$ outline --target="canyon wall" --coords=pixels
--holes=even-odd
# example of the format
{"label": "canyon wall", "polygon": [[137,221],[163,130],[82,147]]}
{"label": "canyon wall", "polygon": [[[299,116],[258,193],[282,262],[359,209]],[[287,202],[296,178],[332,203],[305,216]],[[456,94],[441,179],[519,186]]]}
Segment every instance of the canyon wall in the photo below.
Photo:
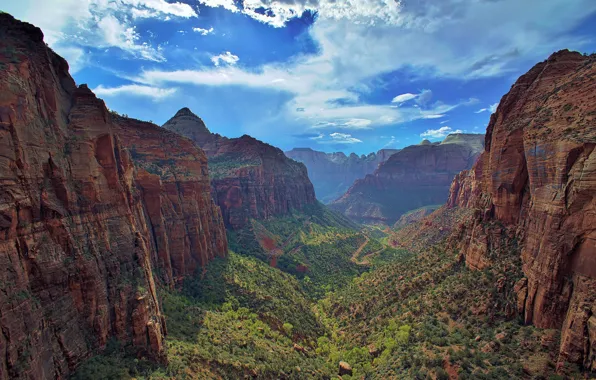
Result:
{"label": "canyon wall", "polygon": [[390,156],[400,151],[396,149],[382,149],[375,153],[359,156],[354,153],[347,156],[342,152],[328,153],[313,150],[309,148],[296,148],[289,151],[285,152],[286,156],[300,162],[304,163],[308,170],[308,175],[314,186],[317,198],[324,203],[332,202],[344,194],[353,183],[358,179],[363,178],[367,175],[373,173],[381,163],[385,162]]}
{"label": "canyon wall", "polygon": [[406,212],[422,207],[444,203],[448,196],[451,182],[460,171],[472,167],[483,148],[484,135],[476,134],[450,134],[442,143],[432,143],[425,141],[418,145],[409,146],[390,156],[388,160],[380,165],[374,173],[356,181],[342,197],[332,203],[330,207],[357,221],[368,223],[384,223],[393,224]]}
{"label": "canyon wall", "polygon": [[584,56],[576,52],[560,51],[534,67],[517,81],[502,99],[488,126],[484,151],[473,168],[458,175],[451,186],[448,207],[464,207],[474,210],[474,217],[465,219],[457,228],[450,242],[463,253],[468,266],[481,269],[494,263],[503,249],[519,249],[525,276],[516,285],[518,309],[526,323],[532,323],[541,328],[556,328],[562,330],[559,365],[566,361],[577,363],[588,369],[596,369],[596,151],[596,55]]}
{"label": "canyon wall", "polygon": [[202,120],[187,108],[183,108],[174,117],[164,124],[163,128],[174,131],[195,141],[208,155],[213,197],[221,208],[226,226],[233,229],[240,229],[248,223],[250,218],[267,219],[275,216],[288,214],[292,210],[300,210],[305,206],[316,202],[314,188],[308,177],[306,167],[302,164],[286,157],[282,151],[277,148],[246,135],[239,138],[227,138],[210,132]]}
{"label": "canyon wall", "polygon": [[172,285],[176,279],[193,272],[213,257],[225,255],[227,250],[225,230],[219,209],[211,199],[206,155],[190,141],[151,124],[120,117],[108,111],[104,104],[84,85],[77,87],[68,72],[68,64],[47,47],[40,29],[1,13],[0,19],[0,378],[65,378],[82,361],[113,338],[133,344],[142,354],[163,359],[165,326],[157,295],[157,284]]}

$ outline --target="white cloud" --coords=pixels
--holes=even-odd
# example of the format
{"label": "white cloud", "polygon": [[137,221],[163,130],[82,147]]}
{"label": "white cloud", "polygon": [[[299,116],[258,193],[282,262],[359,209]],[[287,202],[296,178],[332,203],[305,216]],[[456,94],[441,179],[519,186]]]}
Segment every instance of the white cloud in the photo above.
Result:
{"label": "white cloud", "polygon": [[204,36],[214,33],[214,28],[212,27],[208,29],[204,29],[199,27],[195,27],[194,29],[193,27],[193,31],[198,33]]}
{"label": "white cloud", "polygon": [[196,11],[188,4],[179,2],[168,2],[164,0],[119,0],[119,2],[133,7],[132,12],[137,11],[133,14],[137,17],[150,17],[156,13],[184,18],[197,17]]}
{"label": "white cloud", "polygon": [[415,102],[419,105],[423,107],[425,107],[431,102],[433,95],[432,91],[427,89],[426,89],[421,91],[421,92],[416,98]]}
{"label": "white cloud", "polygon": [[239,57],[235,55],[228,51],[227,52],[220,54],[216,56],[212,56],[211,59],[213,63],[215,66],[219,66],[222,62],[228,65],[232,66],[236,64],[239,60]]}
{"label": "white cloud", "polygon": [[70,62],[74,69],[80,69],[88,59],[80,55],[83,47],[101,49],[115,47],[120,49],[137,58],[154,61],[164,61],[165,59],[159,47],[152,47],[150,40],[142,40],[140,34],[136,31],[134,21],[139,18],[155,18],[166,21],[176,18],[185,18],[196,17],[197,13],[193,7],[185,3],[162,0],[20,0],[3,4],[3,10],[18,18],[34,24],[43,30],[46,42],[60,54],[72,59],[78,59],[77,62]]}
{"label": "white cloud", "polygon": [[[409,21],[401,15],[401,2],[393,0],[304,0],[281,1],[267,0],[244,0],[242,9],[243,13],[259,21],[275,27],[282,27],[293,18],[301,16],[306,11],[317,12],[320,18],[331,20],[348,20],[356,24],[364,24],[371,25],[377,23],[383,23],[397,25],[406,25]],[[207,2],[215,0],[200,0]]]}
{"label": "white cloud", "polygon": [[345,122],[345,126],[349,129],[365,129],[369,127],[372,123],[372,121],[367,119],[360,119],[354,118],[356,119],[351,119]]}
{"label": "white cloud", "polygon": [[[288,102],[282,111],[284,117],[294,123],[301,123],[315,129],[341,128],[350,130],[367,129],[382,126],[399,124],[415,120],[439,118],[452,110],[465,104],[469,101],[453,104],[446,104],[438,102],[407,107],[393,108],[392,106],[363,104],[357,94],[345,89],[349,83],[338,83],[331,81],[326,75],[332,76],[333,67],[317,60],[307,59],[301,63],[297,63],[292,66],[280,65],[267,65],[262,67],[260,71],[248,71],[232,66],[203,68],[202,70],[185,70],[173,71],[145,70],[133,80],[147,85],[160,86],[168,83],[216,86],[244,86],[262,90],[281,91],[293,94],[293,98]],[[419,94],[428,99],[431,93],[428,89]]]}
{"label": "white cloud", "polygon": [[336,132],[329,134],[330,140],[324,141],[326,143],[345,144],[349,144],[360,143],[363,141],[362,140],[355,138],[350,134]]}
{"label": "white cloud", "polygon": [[[357,88],[373,87],[370,80],[404,68],[417,74],[460,79],[502,76],[542,59],[560,46],[579,49],[585,41],[566,34],[596,10],[596,2],[589,0],[568,1],[564,0],[509,0],[491,1],[469,0],[422,1],[416,0],[280,0],[245,0],[243,5],[233,0],[198,0],[200,4],[211,7],[222,7],[233,12],[240,12],[273,26],[282,26],[305,10],[318,11],[318,19],[307,32],[319,48],[317,54],[293,57],[283,64],[268,64],[248,71],[231,66],[238,60],[217,59],[218,67],[198,68],[194,65],[174,72],[145,69],[136,78],[139,85],[162,87],[167,83],[185,83],[214,86],[235,85],[290,93],[293,97],[280,112],[280,118],[319,128],[361,129],[443,117],[456,107],[473,104],[471,100],[454,104],[437,103],[430,91],[423,91],[410,103],[395,102],[394,106],[369,104],[361,100]],[[42,27],[48,41],[60,53],[71,47],[117,47],[137,58],[157,61],[165,59],[164,51],[152,45],[150,39],[143,39],[134,27],[135,18],[156,18],[160,20],[195,17],[198,10],[180,1],[154,0],[19,0],[3,5],[3,9]],[[83,61],[86,56],[72,50],[71,55]],[[99,27],[100,22],[107,23],[108,30]]]}
{"label": "white cloud", "polygon": [[450,121],[451,120],[444,120],[440,122],[440,124],[444,124]]}
{"label": "white cloud", "polygon": [[199,0],[200,3],[210,7],[222,7],[230,11],[234,12],[238,12],[239,10],[236,6],[234,0]]}
{"label": "white cloud", "polygon": [[166,60],[159,51],[144,43],[136,43],[140,38],[134,27],[123,24],[113,15],[108,15],[99,20],[98,25],[103,34],[103,40],[106,47],[116,47],[128,52],[149,60],[161,62]]}
{"label": "white cloud", "polygon": [[480,110],[474,112],[477,113],[490,112],[491,114],[495,112],[498,106],[498,103],[495,103],[486,108],[478,109]]}
{"label": "white cloud", "polygon": [[430,129],[419,135],[424,138],[435,139],[439,139],[444,138],[448,135],[450,134],[463,133],[463,131],[459,129],[455,130],[454,131],[451,127],[445,126],[438,129],[432,130],[434,129]]}
{"label": "white cloud", "polygon": [[406,93],[397,96],[393,98],[392,103],[399,103],[397,104],[403,103],[416,98],[419,95],[417,95],[410,93]]}
{"label": "white cloud", "polygon": [[397,140],[395,136],[391,136],[389,141],[382,147],[384,148],[388,148],[395,147],[395,145],[400,141],[398,140]]}
{"label": "white cloud", "polygon": [[436,119],[444,117],[446,115],[441,114],[427,113],[428,114],[424,114],[422,118],[427,119]]}
{"label": "white cloud", "polygon": [[147,97],[151,98],[154,100],[161,100],[170,96],[176,92],[176,88],[167,89],[133,84],[131,85],[124,85],[117,87],[107,88],[101,85],[92,90],[96,95],[102,97],[109,97],[123,95],[127,95]]}
{"label": "white cloud", "polygon": [[69,70],[71,74],[76,73],[85,66],[87,58],[83,49],[75,46],[64,46],[58,45],[53,47],[62,57],[66,59],[69,65]]}

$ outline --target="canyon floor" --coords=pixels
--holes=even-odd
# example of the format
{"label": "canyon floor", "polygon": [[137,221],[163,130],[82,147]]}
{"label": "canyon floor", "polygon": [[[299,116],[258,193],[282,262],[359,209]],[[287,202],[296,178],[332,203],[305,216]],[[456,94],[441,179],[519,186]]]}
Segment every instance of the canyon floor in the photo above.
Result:
{"label": "canyon floor", "polygon": [[[522,276],[519,259],[515,254],[503,257],[499,265],[481,271],[468,269],[455,252],[435,237],[439,228],[446,229],[465,214],[443,209],[398,228],[358,227],[322,206],[268,222],[253,221],[252,226],[231,236],[229,257],[216,260],[177,288],[159,293],[168,328],[167,343],[168,363],[161,365],[139,359],[115,341],[108,345],[106,352],[85,362],[75,375],[74,379],[103,378],[284,379],[441,379],[578,378],[581,373],[579,366],[567,364],[556,374],[560,331],[527,326],[515,311],[517,299],[513,287]],[[295,262],[310,263],[310,268],[295,267]],[[417,230],[416,244],[411,244],[412,230]],[[429,220],[446,225],[428,227]],[[341,370],[339,361],[347,363]]]}

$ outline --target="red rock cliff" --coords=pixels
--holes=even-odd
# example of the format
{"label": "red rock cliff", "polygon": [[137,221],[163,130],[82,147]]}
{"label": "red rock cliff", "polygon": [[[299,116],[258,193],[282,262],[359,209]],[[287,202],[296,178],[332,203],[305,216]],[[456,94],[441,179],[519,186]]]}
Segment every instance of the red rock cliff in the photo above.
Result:
{"label": "red rock cliff", "polygon": [[221,208],[226,226],[235,229],[239,229],[246,225],[250,218],[267,219],[276,215],[286,214],[293,209],[301,209],[306,205],[315,203],[316,199],[313,186],[308,177],[306,167],[302,164],[286,157],[283,152],[279,149],[246,135],[231,139],[209,132],[202,120],[188,109],[184,107],[171,119],[163,127],[190,138],[205,150],[209,158],[209,167],[211,176],[213,196]]}
{"label": "red rock cliff", "polygon": [[477,217],[463,222],[454,238],[470,266],[478,269],[492,264],[506,241],[516,241],[521,255],[525,277],[516,285],[519,311],[527,322],[543,328],[562,328],[560,361],[576,362],[587,368],[596,369],[596,151],[596,56],[583,56],[576,52],[562,51],[552,55],[548,60],[537,65],[519,79],[502,99],[488,126],[485,151],[473,169],[457,176],[452,185],[448,205],[475,208]]}
{"label": "red rock cliff", "polygon": [[175,278],[190,273],[213,257],[226,254],[225,232],[220,212],[210,198],[206,156],[188,140],[153,125],[112,115],[86,86],[77,87],[68,73],[68,64],[44,45],[42,32],[31,25],[17,21],[7,14],[0,14],[0,371],[0,378],[64,378],[95,349],[104,346],[111,337],[133,344],[148,355],[162,358],[164,351],[162,340],[165,328],[156,294],[156,282],[171,283]]}
{"label": "red rock cliff", "polygon": [[329,206],[353,219],[368,222],[382,222],[393,224],[406,212],[425,206],[441,204],[447,199],[451,182],[460,171],[472,167],[483,148],[483,134],[456,134],[448,136],[442,143],[432,144],[426,140],[421,144],[407,147],[391,156],[371,175],[356,181],[344,195]]}

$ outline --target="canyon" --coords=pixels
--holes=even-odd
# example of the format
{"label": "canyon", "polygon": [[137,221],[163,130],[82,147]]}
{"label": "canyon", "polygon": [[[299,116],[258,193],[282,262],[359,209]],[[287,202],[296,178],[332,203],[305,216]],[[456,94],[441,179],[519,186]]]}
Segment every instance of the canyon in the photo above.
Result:
{"label": "canyon", "polygon": [[[122,116],[108,108],[85,84],[75,85],[67,62],[46,46],[41,29],[0,13],[0,379],[49,379],[106,377],[123,378],[331,378],[339,374],[344,378],[579,378],[596,368],[596,56],[561,50],[517,79],[490,119],[486,135],[454,133],[438,144],[426,141],[399,151],[385,150],[363,157],[298,148],[286,153],[248,135],[231,139],[209,131],[202,119],[184,107],[162,126]],[[355,176],[363,176],[329,207],[318,203],[315,194],[329,200]],[[127,349],[109,350],[115,343]]]}

